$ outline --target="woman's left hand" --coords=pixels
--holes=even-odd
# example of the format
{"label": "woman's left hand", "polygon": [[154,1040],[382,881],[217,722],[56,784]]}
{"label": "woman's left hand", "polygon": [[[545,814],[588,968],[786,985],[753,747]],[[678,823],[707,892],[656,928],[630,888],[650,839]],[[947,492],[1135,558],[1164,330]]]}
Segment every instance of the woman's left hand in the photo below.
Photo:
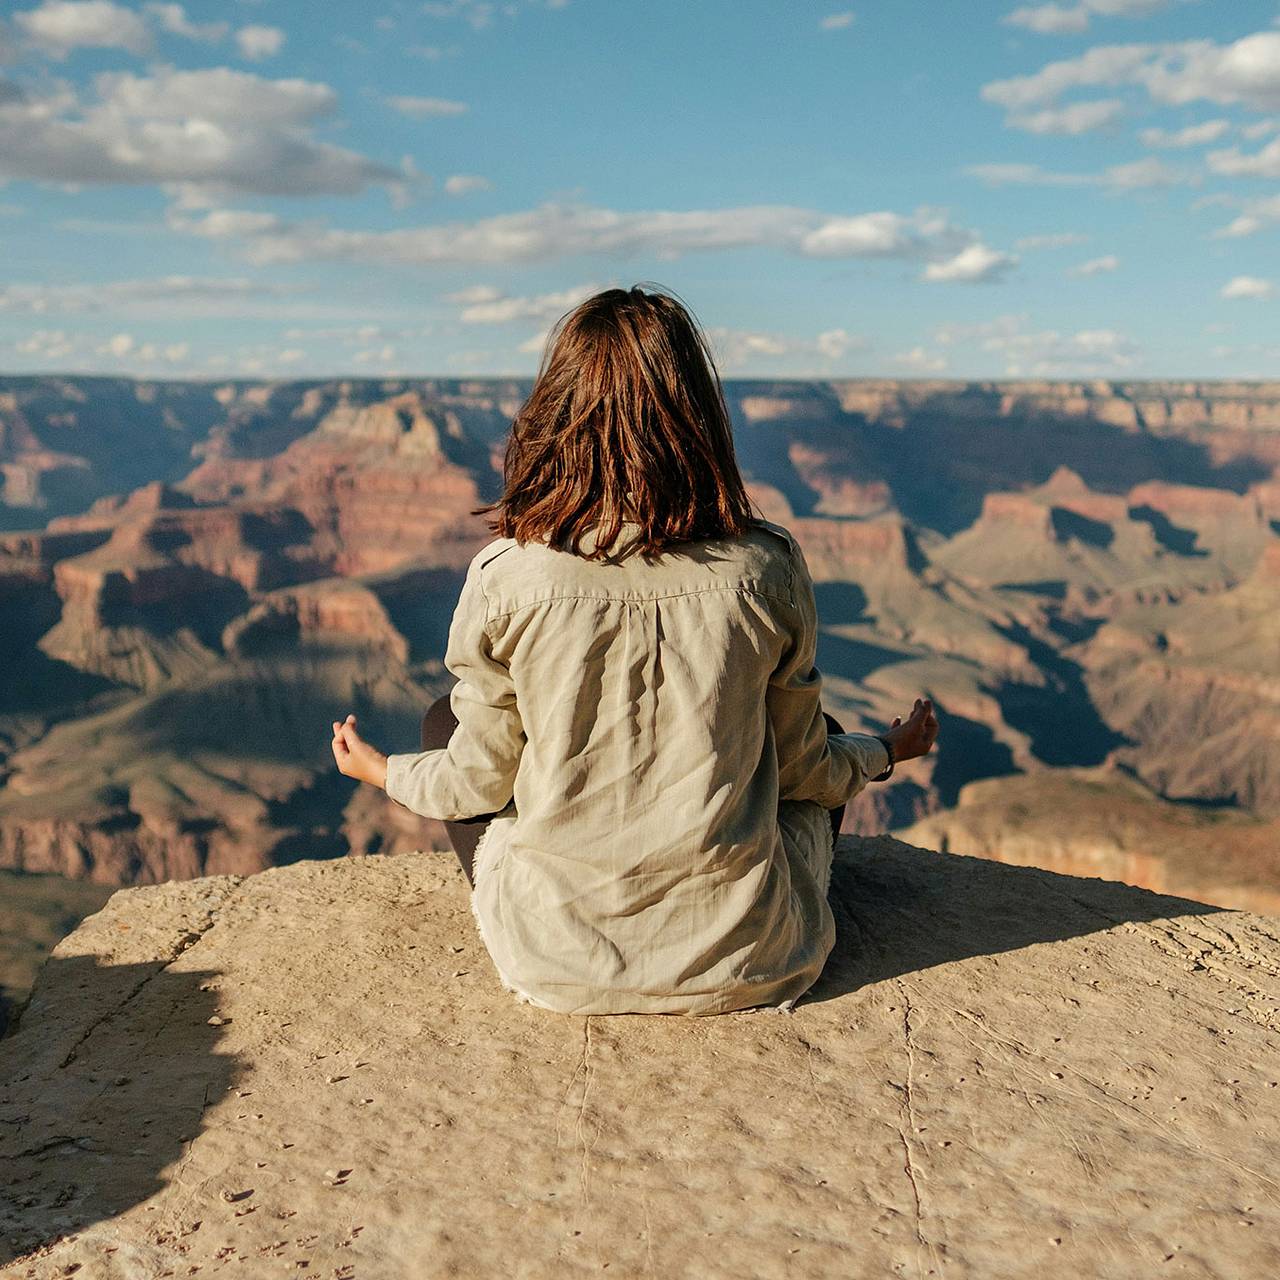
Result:
{"label": "woman's left hand", "polygon": [[348,715],[344,722],[333,722],[334,735],[332,748],[339,771],[343,774],[385,789],[387,756],[360,737],[356,727],[356,717],[353,713]]}

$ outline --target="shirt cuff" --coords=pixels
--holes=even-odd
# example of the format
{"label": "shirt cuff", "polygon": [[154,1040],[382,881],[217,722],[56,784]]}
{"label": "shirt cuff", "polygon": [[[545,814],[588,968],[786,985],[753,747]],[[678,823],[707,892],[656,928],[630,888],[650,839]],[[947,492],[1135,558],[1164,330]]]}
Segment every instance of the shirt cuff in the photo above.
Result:
{"label": "shirt cuff", "polygon": [[889,755],[884,745],[875,734],[852,733],[847,736],[855,740],[861,749],[866,775],[869,780],[883,773],[889,766]]}

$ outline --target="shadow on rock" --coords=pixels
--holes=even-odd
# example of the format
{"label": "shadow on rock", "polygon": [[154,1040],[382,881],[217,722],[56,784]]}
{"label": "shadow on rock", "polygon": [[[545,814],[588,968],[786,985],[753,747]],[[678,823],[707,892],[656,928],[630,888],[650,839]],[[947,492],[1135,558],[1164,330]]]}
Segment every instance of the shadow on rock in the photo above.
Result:
{"label": "shadow on rock", "polygon": [[837,941],[819,980],[796,1005],[836,998],[869,984],[952,962],[1090,934],[1127,922],[1142,922],[1221,911],[1218,907],[1097,878],[1076,877],[972,857],[919,850],[886,836],[867,838],[842,835],[832,873],[830,897],[837,924]]}
{"label": "shadow on rock", "polygon": [[59,1238],[121,1214],[182,1177],[183,1156],[202,1129],[202,1112],[234,1084],[238,1074],[235,1059],[218,1051],[216,972],[168,969],[164,961],[103,966],[87,955],[48,958],[27,1005],[12,1012],[0,1047],[0,1266],[22,1257],[36,1257]]}

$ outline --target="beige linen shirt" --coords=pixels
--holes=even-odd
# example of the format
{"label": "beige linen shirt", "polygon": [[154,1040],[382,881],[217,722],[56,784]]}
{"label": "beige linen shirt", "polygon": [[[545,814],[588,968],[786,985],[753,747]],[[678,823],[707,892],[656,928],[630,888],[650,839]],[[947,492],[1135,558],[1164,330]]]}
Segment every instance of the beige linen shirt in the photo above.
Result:
{"label": "beige linen shirt", "polygon": [[419,815],[450,821],[495,812],[476,850],[472,911],[503,986],[528,1003],[564,1013],[715,1013],[762,1005],[786,1008],[816,980],[835,942],[835,923],[827,897],[832,857],[829,810],[847,800],[888,765],[885,747],[868,733],[828,734],[820,703],[822,679],[815,665],[817,619],[811,576],[799,546],[785,527],[759,519],[744,536],[683,543],[650,560],[615,549],[605,564],[535,542],[495,538],[471,560],[449,632],[445,664],[458,679],[449,696],[458,725],[446,747],[388,756],[386,792]]}

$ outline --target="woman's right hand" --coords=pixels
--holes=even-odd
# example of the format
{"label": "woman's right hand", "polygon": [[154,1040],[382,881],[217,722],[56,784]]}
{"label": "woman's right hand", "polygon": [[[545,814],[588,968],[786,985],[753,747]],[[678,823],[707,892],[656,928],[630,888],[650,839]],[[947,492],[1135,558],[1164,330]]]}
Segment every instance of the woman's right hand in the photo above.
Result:
{"label": "woman's right hand", "polygon": [[935,743],[939,726],[931,698],[916,698],[912,712],[904,724],[901,717],[895,717],[891,727],[883,736],[893,743],[895,761],[902,761],[926,755]]}

